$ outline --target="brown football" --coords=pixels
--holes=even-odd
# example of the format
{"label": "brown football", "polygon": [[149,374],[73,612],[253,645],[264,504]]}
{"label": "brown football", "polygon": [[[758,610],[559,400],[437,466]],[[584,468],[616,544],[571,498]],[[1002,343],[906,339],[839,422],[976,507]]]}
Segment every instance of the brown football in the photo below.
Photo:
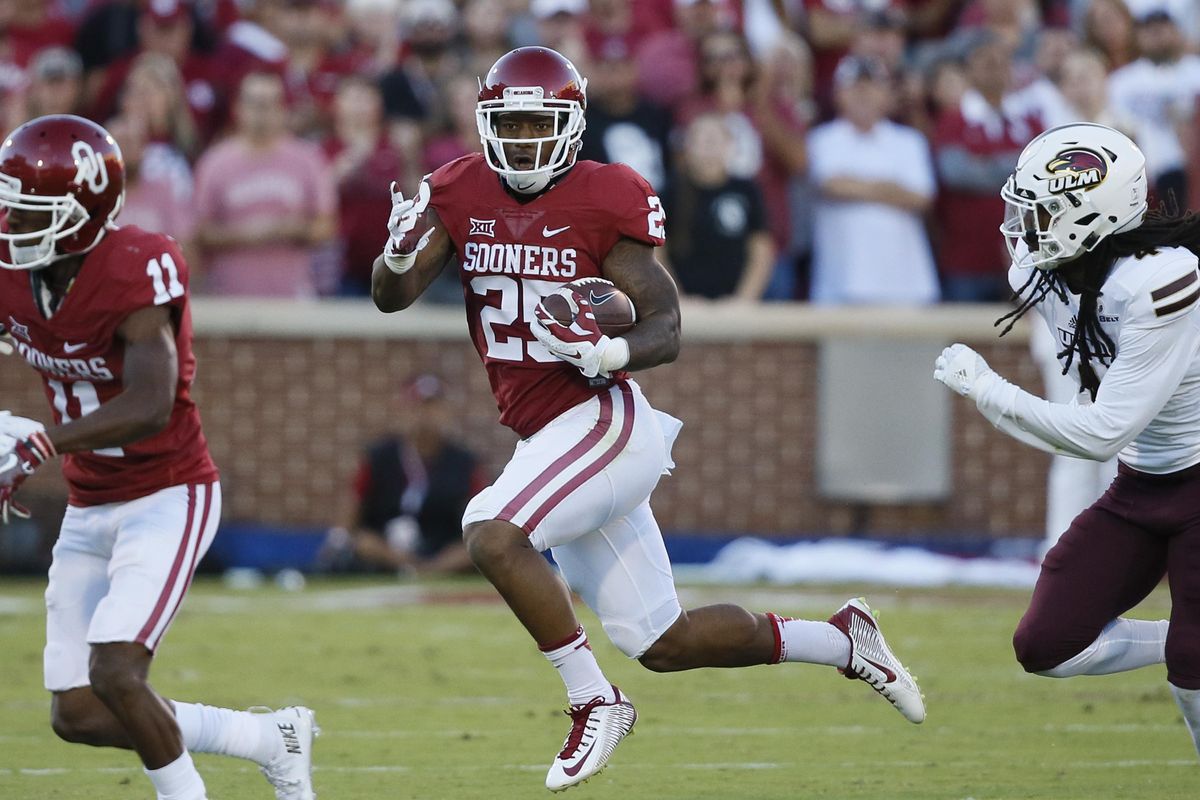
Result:
{"label": "brown football", "polygon": [[[574,289],[588,299],[591,305],[601,332],[609,336],[619,336],[629,331],[636,323],[636,311],[630,298],[610,281],[596,277],[580,279],[565,285]],[[542,305],[561,324],[568,325],[575,321],[566,298],[552,294],[542,299]]]}

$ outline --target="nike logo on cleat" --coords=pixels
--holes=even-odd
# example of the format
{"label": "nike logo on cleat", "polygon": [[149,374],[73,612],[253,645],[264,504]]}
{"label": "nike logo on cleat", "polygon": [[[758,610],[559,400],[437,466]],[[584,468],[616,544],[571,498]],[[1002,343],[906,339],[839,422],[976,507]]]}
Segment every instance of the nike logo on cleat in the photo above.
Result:
{"label": "nike logo on cleat", "polygon": [[564,767],[563,771],[568,777],[572,777],[579,773],[586,762],[588,757],[596,744],[596,740],[593,740],[587,751],[579,759],[573,767]]}
{"label": "nike logo on cleat", "polygon": [[290,754],[300,755],[302,752],[299,740],[296,734],[294,726],[290,724],[279,723],[278,727],[283,739],[286,752]]}
{"label": "nike logo on cleat", "polygon": [[870,664],[884,673],[886,677],[886,683],[893,683],[896,679],[896,674],[885,666],[875,661],[863,657],[863,660]]}

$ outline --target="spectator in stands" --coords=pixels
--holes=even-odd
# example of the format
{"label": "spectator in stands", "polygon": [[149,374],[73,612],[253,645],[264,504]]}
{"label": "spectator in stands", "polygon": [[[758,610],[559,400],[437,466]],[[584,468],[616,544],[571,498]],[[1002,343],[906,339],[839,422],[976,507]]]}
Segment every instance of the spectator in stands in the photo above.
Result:
{"label": "spectator in stands", "polygon": [[402,26],[407,52],[398,64],[382,76],[381,83],[392,143],[403,153],[421,152],[423,135],[434,120],[443,119],[446,86],[465,69],[462,56],[454,47],[460,24],[457,8],[451,0],[412,0],[405,6],[402,16]]}
{"label": "spectator in stands", "polygon": [[50,48],[66,48],[71,46],[74,38],[74,25],[54,8],[53,0],[8,0],[0,14],[0,24],[4,29],[13,62],[22,67],[29,66],[38,52]]}
{"label": "spectator in stands", "polygon": [[331,241],[336,233],[337,189],[330,167],[318,148],[287,133],[283,80],[275,73],[253,71],[243,79],[235,107],[235,132],[203,154],[196,168],[197,245],[205,257],[205,285],[209,293],[230,296],[314,297],[318,292],[312,265],[314,247]]}
{"label": "spectator in stands", "polygon": [[353,507],[344,514],[343,523],[331,530],[317,560],[327,569],[359,568],[421,574],[471,573],[475,570],[463,544],[461,520],[468,501],[488,484],[475,454],[449,436],[452,424],[441,379],[431,374],[421,374],[406,383],[395,411],[401,430],[378,439],[367,447],[355,479]]}
{"label": "spectator in stands", "polygon": [[[871,17],[880,14],[894,15],[905,19],[905,3],[900,0],[879,0],[872,2],[833,0],[805,0],[807,38],[813,50],[816,97],[823,114],[827,116],[833,113],[833,73],[841,58],[849,52],[856,39],[861,37]],[[881,55],[864,51],[863,55]]]}
{"label": "spectator in stands", "polygon": [[539,44],[557,51],[571,60],[582,73],[593,74],[594,70],[587,69],[588,54],[584,36],[584,18],[588,11],[588,0],[530,0],[529,4],[530,12],[536,21],[538,40]]}
{"label": "spectator in stands", "polygon": [[996,221],[1003,219],[1004,205],[995,187],[1003,184],[1016,164],[1017,157],[1027,142],[1043,128],[1041,122],[1006,104],[1012,81],[1012,47],[989,29],[965,31],[959,43],[965,53],[966,75],[970,86],[957,107],[944,110],[936,124],[933,144],[940,187],[936,216],[940,226],[939,266],[941,271],[943,300],[959,302],[995,302],[1010,296],[1006,275],[1010,260]]}
{"label": "spectator in stands", "polygon": [[[475,115],[479,89],[477,77],[463,74],[451,82],[447,90],[444,108],[445,117],[428,138],[423,153],[423,171],[419,174],[411,174],[406,186],[414,186],[420,176],[431,172],[452,160],[474,152],[481,152],[482,148]],[[588,129],[591,136],[591,87],[589,84],[589,94]]]}
{"label": "spectator in stands", "polygon": [[[661,29],[641,38],[637,44],[635,57],[639,73],[639,94],[649,101],[672,110],[696,93],[700,83],[699,42],[711,33],[731,29],[730,21],[723,4],[709,0],[674,0],[675,26]],[[640,6],[650,6],[650,3],[635,3],[634,15]]]}
{"label": "spectator in stands", "polygon": [[396,65],[400,47],[400,17],[402,9],[400,5],[389,0],[347,0],[345,7],[347,34],[351,43],[365,63],[364,71],[372,75],[382,74]]}
{"label": "spectator in stands", "polygon": [[193,180],[189,164],[178,151],[166,143],[150,141],[147,123],[140,117],[129,113],[112,119],[104,124],[120,146],[124,157],[126,196],[118,221],[122,225],[135,225],[149,231],[167,234],[179,241],[191,264],[193,247],[192,242],[195,220],[193,201]]}
{"label": "spectator in stands", "polygon": [[623,39],[614,37],[600,41],[600,50],[593,55],[593,67],[588,87],[587,132],[584,136],[579,158],[608,163],[624,163],[633,168],[659,192],[666,191],[669,172],[669,137],[672,119],[667,111],[641,98],[637,92],[638,70]]}
{"label": "spectator in stands", "polygon": [[729,153],[735,141],[729,130],[726,117],[712,112],[697,116],[687,128],[680,172],[672,181],[670,191],[666,197],[667,215],[676,230],[688,232],[668,239],[667,255],[681,289],[685,294],[703,298],[753,302],[760,300],[771,276],[774,254],[761,194],[756,184],[748,178],[731,176],[727,166]]}
{"label": "spectator in stands", "polygon": [[484,76],[497,59],[512,48],[509,38],[509,30],[512,20],[510,5],[502,0],[468,0],[462,7],[463,32],[465,41],[463,49],[466,60],[465,72],[469,75]]}
{"label": "spectator in stands", "polygon": [[195,157],[199,146],[208,141],[214,133],[218,108],[218,89],[216,71],[209,56],[193,48],[195,24],[192,6],[188,0],[149,0],[137,23],[137,48],[118,59],[102,70],[94,70],[88,83],[100,88],[92,94],[89,116],[95,119],[106,119],[116,112],[118,100],[134,62],[147,52],[168,57],[178,69],[183,87],[182,93],[195,126],[197,140],[183,149],[190,159]]}
{"label": "spectator in stands", "polygon": [[1186,43],[1177,21],[1168,11],[1157,8],[1138,17],[1136,31],[1139,59],[1112,73],[1109,80],[1109,89],[1114,110],[1140,120],[1138,143],[1146,157],[1148,178],[1159,200],[1183,206],[1188,198],[1187,158],[1183,143],[1190,139],[1190,125],[1200,90],[1200,55],[1186,53]]}
{"label": "spectator in stands", "polygon": [[843,59],[835,73],[835,99],[839,114],[836,119],[815,129],[809,136],[810,177],[819,194],[814,217],[814,253],[811,297],[815,304],[919,304],[936,302],[939,295],[936,269],[922,218],[932,204],[936,183],[927,143],[918,131],[887,120],[892,100],[892,79],[881,61],[851,55]]}
{"label": "spectator in stands", "polygon": [[225,30],[216,47],[213,59],[216,69],[216,79],[222,101],[214,127],[220,132],[229,124],[229,117],[245,77],[254,72],[268,72],[284,76],[289,56],[288,47],[282,36],[287,0],[243,0],[239,3],[240,17]]}
{"label": "spectator in stands", "polygon": [[170,146],[181,158],[190,159],[198,155],[199,139],[193,119],[189,112],[181,77],[174,61],[166,55],[146,51],[133,62],[119,98],[119,110],[122,115],[137,117],[143,125],[149,141]]}
{"label": "spectator in stands", "polygon": [[403,188],[415,185],[419,177],[406,167],[404,156],[389,143],[384,122],[382,95],[376,83],[367,77],[351,75],[342,79],[334,101],[334,133],[323,142],[323,151],[331,163],[338,190],[339,234],[343,266],[341,270],[340,294],[362,296],[369,294],[372,265],[387,239],[387,223],[391,205],[390,182],[394,179]]}
{"label": "spectator in stands", "polygon": [[1109,70],[1119,69],[1137,59],[1137,49],[1133,16],[1125,0],[1090,0],[1083,17],[1084,43],[1103,54]]}
{"label": "spectator in stands", "polygon": [[64,47],[50,47],[38,52],[30,62],[26,82],[22,90],[15,91],[8,100],[6,112],[7,131],[36,117],[48,114],[78,114],[81,109],[83,90],[82,64],[78,55],[71,49]]}
{"label": "spectator in stands", "polygon": [[1136,119],[1113,108],[1110,102],[1106,66],[1101,54],[1089,48],[1080,48],[1073,51],[1064,59],[1060,75],[1060,89],[1066,105],[1065,113],[1070,117],[1069,122],[1087,121],[1099,123],[1119,130],[1136,141],[1140,138],[1138,131],[1140,125]]}
{"label": "spectator in stands", "polygon": [[287,64],[284,72],[291,111],[289,127],[296,134],[309,137],[325,136],[332,130],[334,97],[343,78],[364,71],[368,63],[367,56],[338,39],[343,29],[339,26],[341,7],[330,0],[289,0],[280,15],[279,36],[289,50]]}

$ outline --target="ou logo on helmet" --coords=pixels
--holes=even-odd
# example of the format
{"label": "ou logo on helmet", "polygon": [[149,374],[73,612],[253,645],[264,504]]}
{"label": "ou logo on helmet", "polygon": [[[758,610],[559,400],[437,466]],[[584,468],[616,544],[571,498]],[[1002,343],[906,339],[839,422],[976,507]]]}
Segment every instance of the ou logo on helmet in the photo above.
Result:
{"label": "ou logo on helmet", "polygon": [[98,154],[88,142],[80,140],[75,142],[72,147],[72,155],[77,168],[74,183],[81,186],[86,186],[92,192],[96,194],[102,193],[107,187],[109,182],[106,164],[102,156]]}

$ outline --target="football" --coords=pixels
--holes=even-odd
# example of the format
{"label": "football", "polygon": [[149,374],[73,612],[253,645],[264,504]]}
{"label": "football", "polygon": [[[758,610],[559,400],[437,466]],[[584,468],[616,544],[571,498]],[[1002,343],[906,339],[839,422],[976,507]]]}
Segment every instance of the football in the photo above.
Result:
{"label": "football", "polygon": [[[608,336],[619,336],[633,328],[637,321],[635,308],[630,298],[610,281],[596,277],[580,279],[564,285],[574,289],[588,299],[591,305],[601,332]],[[566,298],[560,295],[552,294],[542,299],[542,305],[560,324],[569,325],[575,320]]]}

